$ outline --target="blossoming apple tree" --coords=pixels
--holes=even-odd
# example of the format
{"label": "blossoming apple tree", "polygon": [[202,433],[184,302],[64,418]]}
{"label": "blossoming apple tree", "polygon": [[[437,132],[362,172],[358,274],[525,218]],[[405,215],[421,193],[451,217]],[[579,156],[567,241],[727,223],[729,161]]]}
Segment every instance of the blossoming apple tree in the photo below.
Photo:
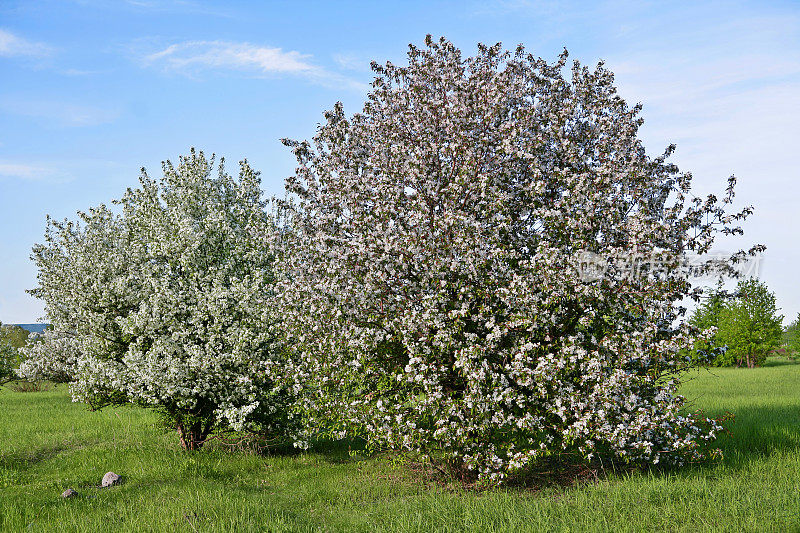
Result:
{"label": "blossoming apple tree", "polygon": [[[362,112],[347,117],[340,103],[328,112],[313,141],[286,141],[298,159],[296,174],[287,181],[283,243],[280,291],[286,315],[288,341],[302,353],[295,376],[305,384],[305,406],[317,427],[365,436],[373,445],[417,452],[468,476],[496,483],[547,455],[567,450],[589,458],[597,454],[652,463],[678,463],[703,457],[703,445],[720,428],[714,421],[683,411],[684,399],[676,393],[685,356],[698,334],[683,321],[682,298],[698,295],[680,261],[685,254],[708,252],[718,232],[741,233],[736,224],[751,212],[727,213],[733,194],[733,178],[724,198],[691,196],[691,178],[666,161],[673,148],[657,158],[649,157],[637,136],[640,106],[629,107],[615,90],[612,73],[603,67],[566,66],[566,51],[552,65],[523,51],[480,45],[476,56],[465,58],[451,42],[427,38],[425,47],[410,46],[407,66],[372,64],[376,77]],[[606,259],[600,277],[585,277],[576,258],[585,253]],[[632,256],[661,258],[633,272],[619,263]],[[729,257],[726,267],[747,256],[743,250]]]}
{"label": "blossoming apple tree", "polygon": [[47,315],[57,330],[70,333],[79,343],[75,379],[72,385],[73,397],[95,407],[130,402],[160,410],[175,426],[185,449],[197,449],[213,431],[229,428],[280,434],[292,421],[287,409],[289,398],[279,381],[272,379],[274,369],[280,366],[280,355],[272,346],[273,331],[266,301],[271,297],[273,272],[269,242],[273,226],[261,196],[260,179],[245,161],[241,163],[238,179],[226,173],[221,161],[214,177],[215,161],[194,150],[177,164],[163,163],[163,177],[155,180],[142,171],[139,188],[128,190],[113,210],[103,205],[80,214],[80,221],[48,221],[45,244],[35,246],[33,257],[39,268],[39,285],[32,293],[45,301]]}

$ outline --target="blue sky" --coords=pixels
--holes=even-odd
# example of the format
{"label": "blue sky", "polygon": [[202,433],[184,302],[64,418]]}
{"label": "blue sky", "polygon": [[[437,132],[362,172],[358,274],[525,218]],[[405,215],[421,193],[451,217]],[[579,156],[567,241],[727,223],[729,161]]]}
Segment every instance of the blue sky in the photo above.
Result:
{"label": "blue sky", "polygon": [[140,166],[157,175],[161,159],[175,159],[193,146],[225,156],[231,163],[245,157],[261,172],[267,194],[281,194],[284,178],[290,174],[295,162],[279,138],[310,138],[325,111],[341,100],[350,113],[359,110],[371,79],[370,60],[403,62],[408,43],[421,44],[427,33],[446,36],[471,55],[477,42],[527,45],[528,50],[551,61],[566,46],[572,57],[590,65],[602,58],[615,73],[621,94],[630,101],[644,103],[642,138],[653,156],[673,141],[679,148],[673,160],[696,177],[697,192],[721,192],[730,173],[739,176],[738,199],[757,208],[740,243],[720,243],[719,250],[732,250],[758,241],[767,245],[760,276],[776,294],[787,320],[800,313],[798,222],[800,175],[796,159],[800,137],[800,5],[796,2],[560,2],[552,1],[414,2],[219,2],[168,0],[75,0],[17,2],[0,0],[0,269],[0,322],[32,322],[42,316],[42,305],[23,291],[36,285],[36,271],[29,259],[31,246],[42,239],[46,215],[74,218],[75,212],[118,197],[136,183]]}

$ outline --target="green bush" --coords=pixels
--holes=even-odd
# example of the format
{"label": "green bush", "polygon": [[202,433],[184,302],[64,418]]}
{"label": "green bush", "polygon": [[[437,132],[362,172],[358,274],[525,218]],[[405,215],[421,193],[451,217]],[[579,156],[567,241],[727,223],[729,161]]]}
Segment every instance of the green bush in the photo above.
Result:
{"label": "green bush", "polygon": [[762,365],[769,354],[782,344],[782,316],[778,315],[775,296],[763,282],[755,279],[740,281],[732,298],[727,297],[724,292],[717,290],[695,311],[690,319],[690,323],[701,330],[716,328],[715,334],[707,340],[695,344],[694,356],[698,361],[717,366],[746,366],[750,368]]}
{"label": "green bush", "polygon": [[21,340],[14,330],[23,328],[4,326],[0,322],[0,384],[4,383],[15,377],[15,369],[19,366],[20,355],[17,349],[20,341],[24,346],[24,339],[28,335],[24,335]]}

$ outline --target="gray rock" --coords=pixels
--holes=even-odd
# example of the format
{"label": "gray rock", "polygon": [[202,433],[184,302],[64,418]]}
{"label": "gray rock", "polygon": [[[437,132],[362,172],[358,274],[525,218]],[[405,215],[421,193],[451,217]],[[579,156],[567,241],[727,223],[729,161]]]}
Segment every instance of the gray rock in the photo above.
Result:
{"label": "gray rock", "polygon": [[114,472],[107,472],[104,476],[102,480],[102,487],[109,487],[113,486],[118,485],[122,482],[122,477]]}
{"label": "gray rock", "polygon": [[71,498],[77,496],[77,491],[76,491],[71,488],[67,488],[61,495],[62,498]]}

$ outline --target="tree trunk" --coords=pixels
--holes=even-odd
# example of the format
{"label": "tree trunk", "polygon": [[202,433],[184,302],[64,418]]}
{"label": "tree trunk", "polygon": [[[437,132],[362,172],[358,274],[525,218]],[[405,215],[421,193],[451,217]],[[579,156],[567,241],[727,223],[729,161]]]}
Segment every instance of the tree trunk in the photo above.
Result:
{"label": "tree trunk", "polygon": [[176,425],[182,447],[188,451],[193,451],[198,450],[202,447],[211,428],[211,423],[205,429],[201,421],[196,421],[188,425],[182,421],[178,421]]}

